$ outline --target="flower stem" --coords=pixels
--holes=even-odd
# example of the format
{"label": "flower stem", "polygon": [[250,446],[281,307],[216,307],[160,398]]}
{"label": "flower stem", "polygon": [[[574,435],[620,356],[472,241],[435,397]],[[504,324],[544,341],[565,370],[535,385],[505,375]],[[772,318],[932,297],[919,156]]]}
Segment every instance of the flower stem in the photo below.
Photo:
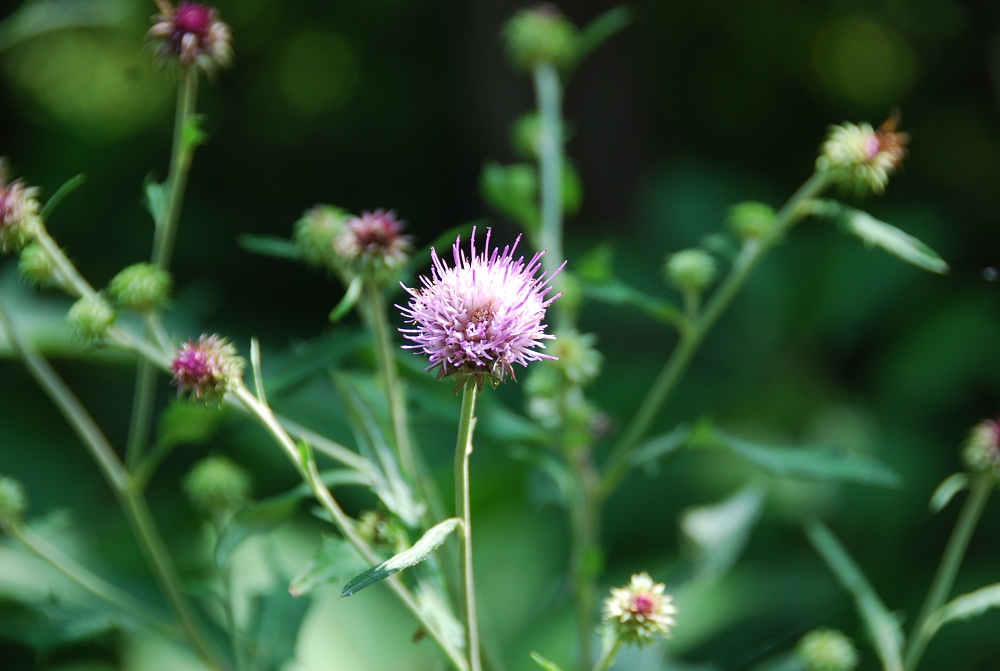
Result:
{"label": "flower stem", "polygon": [[589,668],[592,657],[593,619],[596,611],[597,589],[595,579],[599,562],[598,556],[600,515],[598,490],[600,479],[593,463],[590,446],[571,446],[567,447],[567,456],[574,478],[574,497],[569,506],[572,535],[572,542],[570,558],[570,568],[576,616],[580,669]]}
{"label": "flower stem", "polygon": [[473,450],[473,435],[476,421],[475,414],[475,406],[478,392],[478,385],[474,379],[469,379],[464,387],[455,458],[455,481],[456,513],[460,515],[463,521],[462,530],[463,543],[461,551],[461,558],[467,643],[467,653],[470,671],[481,671],[481,664],[473,566],[473,551],[470,496],[469,458]]}
{"label": "flower stem", "polygon": [[775,215],[775,226],[770,234],[758,240],[751,239],[745,242],[728,275],[706,304],[700,318],[688,329],[681,332],[680,340],[609,456],[601,489],[603,496],[608,496],[620,483],[629,469],[629,456],[646,434],[692,360],[704,338],[732,302],[766,254],[784,237],[787,232],[804,214],[800,206],[804,202],[819,195],[829,184],[829,177],[823,172],[815,172]]}
{"label": "flower stem", "polygon": [[939,566],[919,615],[916,620],[904,656],[904,671],[915,671],[924,652],[936,629],[932,624],[935,613],[944,603],[950,593],[971,537],[980,518],[994,485],[992,474],[980,474],[973,484],[948,543]]}
{"label": "flower stem", "polygon": [[603,651],[601,656],[593,668],[593,671],[607,671],[612,666],[622,645],[622,637],[616,637],[612,646],[607,648]]}
{"label": "flower stem", "polygon": [[541,188],[541,228],[535,242],[537,247],[548,252],[542,259],[543,268],[551,277],[564,259],[562,245],[563,208],[562,202],[563,144],[563,126],[561,108],[561,86],[557,69],[552,63],[542,62],[533,69],[533,79],[540,122],[539,145],[539,168]]}

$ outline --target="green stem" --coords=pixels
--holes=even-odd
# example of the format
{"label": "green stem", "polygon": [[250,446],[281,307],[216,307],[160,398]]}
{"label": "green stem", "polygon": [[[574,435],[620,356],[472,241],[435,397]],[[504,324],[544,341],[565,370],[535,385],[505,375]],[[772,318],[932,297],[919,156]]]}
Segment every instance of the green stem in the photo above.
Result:
{"label": "green stem", "polygon": [[595,564],[599,541],[599,476],[594,467],[590,446],[568,446],[568,460],[574,476],[574,498],[569,507],[572,535],[570,567],[574,596],[579,644],[580,668],[585,669],[589,667],[592,657],[593,622],[597,601],[597,587],[595,581]]}
{"label": "green stem", "polygon": [[945,602],[953,587],[959,569],[972,535],[980,519],[986,503],[995,484],[991,474],[980,474],[974,483],[961,512],[919,615],[916,620],[904,656],[904,671],[915,671],[924,652],[935,632],[932,620],[936,612]]}
{"label": "green stem", "polygon": [[563,224],[562,192],[563,154],[563,126],[561,108],[561,86],[557,69],[550,63],[541,63],[533,69],[533,79],[540,123],[539,144],[539,166],[541,190],[541,226],[536,243],[537,248],[547,251],[542,259],[543,269],[552,276],[564,259],[562,230]]}
{"label": "green stem", "polygon": [[464,611],[467,637],[466,646],[470,671],[481,671],[482,666],[481,662],[473,567],[473,551],[470,494],[469,459],[473,449],[473,435],[476,422],[475,408],[478,391],[476,379],[469,379],[463,389],[463,396],[455,456],[455,481],[456,513],[461,515],[463,521],[461,557],[464,600]]}
{"label": "green stem", "polygon": [[186,141],[185,131],[194,113],[197,95],[197,73],[192,67],[182,72],[178,88],[170,167],[166,184],[168,195],[166,206],[161,219],[155,221],[156,226],[151,261],[164,271],[169,267],[188,175],[193,155],[194,144]]}
{"label": "green stem", "polygon": [[620,637],[616,637],[612,646],[604,650],[600,658],[593,668],[593,671],[607,671],[613,664],[622,645],[622,640]]}
{"label": "green stem", "polygon": [[804,215],[799,205],[818,195],[830,184],[826,173],[817,172],[807,180],[776,214],[774,228],[770,234],[758,240],[746,240],[728,275],[706,304],[699,320],[681,333],[680,340],[609,456],[601,489],[603,496],[608,496],[620,483],[629,469],[629,456],[645,436],[692,360],[704,338],[732,302],[763,258],[785,235],[792,225]]}
{"label": "green stem", "polygon": [[48,233],[46,229],[40,226],[34,239],[44,250],[56,269],[56,275],[60,280],[63,289],[70,295],[78,298],[86,296],[92,296],[97,293],[80,274],[61,249]]}

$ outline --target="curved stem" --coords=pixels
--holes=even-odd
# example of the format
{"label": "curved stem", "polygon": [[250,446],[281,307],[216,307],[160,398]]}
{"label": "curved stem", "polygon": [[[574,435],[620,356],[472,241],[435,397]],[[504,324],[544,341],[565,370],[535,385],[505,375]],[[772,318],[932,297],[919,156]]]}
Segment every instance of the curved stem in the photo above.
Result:
{"label": "curved stem", "polygon": [[948,543],[939,566],[919,615],[915,621],[904,657],[904,671],[915,671],[923,653],[935,632],[931,622],[936,612],[944,603],[951,591],[967,547],[995,483],[991,474],[980,474],[975,482],[967,498]]}
{"label": "curved stem", "polygon": [[480,649],[473,566],[473,551],[470,494],[469,458],[473,450],[473,435],[476,421],[475,408],[479,385],[471,378],[464,387],[455,458],[455,482],[456,512],[463,520],[462,531],[463,542],[461,555],[464,601],[464,610],[467,640],[466,645],[470,671],[481,671]]}

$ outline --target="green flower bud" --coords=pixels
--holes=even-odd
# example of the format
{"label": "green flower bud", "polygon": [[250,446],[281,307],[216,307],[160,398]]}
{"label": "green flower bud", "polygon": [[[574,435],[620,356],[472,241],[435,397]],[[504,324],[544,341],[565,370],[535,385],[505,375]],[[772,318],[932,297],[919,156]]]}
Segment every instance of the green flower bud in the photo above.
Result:
{"label": "green flower bud", "polygon": [[23,513],[27,506],[27,502],[23,487],[17,480],[6,476],[0,476],[0,527],[10,527],[19,524]]}
{"label": "green flower bud", "polygon": [[732,230],[742,239],[757,239],[765,237],[773,231],[776,225],[775,210],[767,204],[754,201],[747,201],[738,204],[731,208],[728,215],[728,221]]}
{"label": "green flower bud", "polygon": [[596,337],[592,334],[581,334],[574,330],[564,332],[560,332],[551,345],[551,353],[556,359],[554,368],[560,370],[567,380],[577,385],[585,385],[593,381],[599,375],[604,356],[595,348]]}
{"label": "green flower bud", "polygon": [[577,41],[577,28],[561,15],[555,7],[545,4],[529,9],[523,9],[517,12],[505,25],[502,32],[510,59],[516,67],[529,70],[542,63],[550,63],[558,67],[569,63],[575,54]]}
{"label": "green flower bud", "polygon": [[67,315],[67,319],[72,329],[85,341],[91,341],[98,340],[104,337],[109,327],[113,324],[117,315],[111,306],[98,294],[82,297],[74,303]]}
{"label": "green flower bud", "polygon": [[43,286],[49,283],[55,275],[56,269],[45,249],[38,242],[32,242],[22,249],[18,263],[19,272],[24,279],[33,284]]}
{"label": "green flower bud", "polygon": [[822,628],[809,632],[802,638],[796,648],[796,653],[807,671],[852,671],[859,664],[859,655],[850,638],[837,630]]}
{"label": "green flower bud", "polygon": [[676,288],[682,291],[702,292],[716,277],[716,266],[714,258],[704,250],[698,249],[690,249],[678,252],[668,257],[664,267],[665,275],[668,282]]}
{"label": "green flower bud", "polygon": [[1000,421],[990,420],[984,420],[973,428],[963,450],[963,456],[967,466],[971,471],[991,473],[996,477],[1000,478]]}
{"label": "green flower bud", "polygon": [[189,500],[196,509],[209,516],[230,514],[242,506],[249,500],[251,488],[251,478],[245,470],[225,457],[213,456],[200,460],[183,480],[183,488]]}
{"label": "green flower bud", "polygon": [[294,225],[293,240],[302,258],[307,264],[339,271],[342,265],[341,259],[334,249],[334,240],[346,230],[346,222],[353,217],[347,212],[339,208],[327,205],[317,205],[306,212]]}
{"label": "green flower bud", "polygon": [[108,292],[112,298],[120,307],[140,311],[150,310],[164,306],[168,300],[171,287],[172,279],[168,272],[148,263],[138,263],[127,267],[114,276],[109,284]]}

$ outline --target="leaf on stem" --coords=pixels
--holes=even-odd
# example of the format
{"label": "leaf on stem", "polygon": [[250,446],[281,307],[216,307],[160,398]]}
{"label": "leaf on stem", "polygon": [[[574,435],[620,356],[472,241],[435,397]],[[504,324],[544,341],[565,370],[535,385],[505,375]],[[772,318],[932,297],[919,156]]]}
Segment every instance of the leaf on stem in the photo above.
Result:
{"label": "leaf on stem", "polygon": [[944,480],[936,489],[931,498],[929,505],[931,511],[935,513],[939,512],[945,508],[955,495],[968,488],[971,484],[968,475],[964,473],[955,473]]}
{"label": "leaf on stem", "polygon": [[162,226],[166,218],[167,196],[165,185],[155,180],[152,175],[148,175],[145,180],[143,186],[145,198],[145,204],[152,217],[155,224],[158,227]]}
{"label": "leaf on stem", "polygon": [[432,527],[411,547],[352,579],[342,590],[341,597],[350,596],[369,586],[386,578],[397,572],[415,565],[427,559],[432,552],[439,547],[461,522],[460,518],[450,518]]}
{"label": "leaf on stem", "polygon": [[58,204],[86,181],[85,175],[80,174],[71,178],[61,185],[51,197],[46,202],[40,211],[40,215],[43,220],[47,219]]}
{"label": "leaf on stem", "polygon": [[302,258],[297,246],[290,240],[277,236],[267,236],[245,234],[238,236],[238,244],[247,251],[256,254],[290,260],[298,260]]}
{"label": "leaf on stem", "polygon": [[566,71],[574,69],[596,49],[615,35],[627,27],[632,22],[632,10],[624,5],[609,10],[600,15],[593,20],[580,32],[576,42],[573,58]]}
{"label": "leaf on stem", "polygon": [[699,569],[710,575],[721,575],[730,569],[739,558],[754,527],[759,519],[765,498],[765,492],[760,486],[750,484],[718,504],[688,508],[683,514],[680,523],[682,531],[697,553]]}
{"label": "leaf on stem", "polygon": [[360,276],[353,277],[348,286],[345,294],[341,300],[330,313],[329,319],[332,323],[336,323],[342,319],[357,303],[362,293],[364,282]]}
{"label": "leaf on stem", "polygon": [[538,232],[541,222],[538,206],[538,184],[537,167],[527,163],[521,163],[504,166],[496,162],[488,162],[483,168],[480,179],[480,191],[487,202],[501,212],[522,225],[525,229],[534,234]]}
{"label": "leaf on stem", "polygon": [[530,658],[538,664],[545,671],[562,671],[562,668],[557,664],[545,658],[535,651],[531,651],[529,654]]}
{"label": "leaf on stem", "polygon": [[204,124],[206,117],[204,114],[195,114],[186,119],[182,131],[182,140],[184,151],[188,153],[193,152],[197,147],[202,145],[207,141],[208,137],[207,133],[204,129]]}
{"label": "leaf on stem", "polygon": [[689,424],[681,424],[669,432],[648,439],[628,455],[628,464],[630,468],[643,466],[651,470],[659,459],[675,452],[686,444],[692,436],[693,430]]}
{"label": "leaf on stem", "polygon": [[308,598],[296,599],[283,590],[277,590],[269,594],[255,596],[251,603],[252,616],[245,639],[249,644],[249,656],[254,662],[254,668],[263,671],[279,671],[289,661],[295,657],[296,647],[300,629],[310,604]]}
{"label": "leaf on stem", "polygon": [[863,574],[834,535],[820,522],[814,521],[805,528],[807,536],[845,590],[854,598],[856,607],[882,663],[885,671],[899,671],[903,669],[901,653],[902,635],[898,620],[888,610]]}
{"label": "leaf on stem", "polygon": [[952,621],[963,620],[978,616],[993,608],[1000,608],[1000,583],[996,583],[957,597],[940,608],[931,619],[934,630]]}
{"label": "leaf on stem", "polygon": [[346,541],[340,538],[323,535],[320,547],[302,570],[289,583],[289,593],[294,597],[300,597],[331,582],[340,582],[347,577],[364,570],[366,563],[359,553]]}
{"label": "leaf on stem", "polygon": [[894,488],[901,486],[902,478],[882,462],[870,456],[826,446],[780,447],[759,444],[733,436],[714,428],[708,437],[710,443],[723,448],[740,457],[772,475],[831,482],[850,482]]}

